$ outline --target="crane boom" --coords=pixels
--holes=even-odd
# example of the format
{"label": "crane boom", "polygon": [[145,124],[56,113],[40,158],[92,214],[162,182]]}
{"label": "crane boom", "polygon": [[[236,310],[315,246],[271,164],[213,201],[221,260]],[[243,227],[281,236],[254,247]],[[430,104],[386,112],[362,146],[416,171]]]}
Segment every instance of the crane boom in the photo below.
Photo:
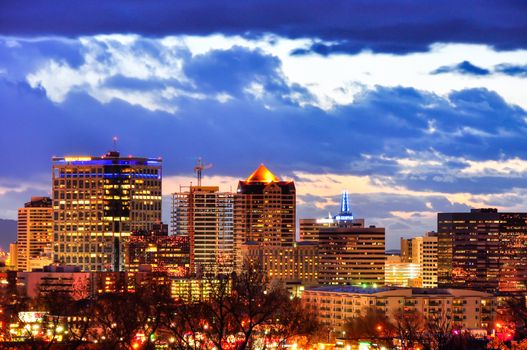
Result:
{"label": "crane boom", "polygon": [[194,172],[197,174],[197,178],[198,186],[199,188],[201,186],[202,174],[203,170],[210,169],[214,165],[210,164],[204,164],[201,157],[199,157],[196,165],[194,168]]}

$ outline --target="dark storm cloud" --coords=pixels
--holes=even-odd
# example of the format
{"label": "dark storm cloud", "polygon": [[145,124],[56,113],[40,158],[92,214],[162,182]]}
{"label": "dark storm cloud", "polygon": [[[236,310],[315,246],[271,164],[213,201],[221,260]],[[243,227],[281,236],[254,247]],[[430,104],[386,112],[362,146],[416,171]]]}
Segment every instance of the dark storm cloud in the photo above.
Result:
{"label": "dark storm cloud", "polygon": [[[0,148],[16,150],[0,154],[2,163],[11,165],[4,170],[2,177],[6,179],[32,179],[33,174],[48,174],[51,156],[69,154],[101,154],[111,147],[112,135],[120,136],[119,147],[125,154],[164,157],[165,175],[190,173],[197,156],[215,164],[211,174],[247,176],[260,161],[268,164],[277,173],[293,176],[292,171],[382,176],[391,179],[393,185],[404,185],[411,189],[445,192],[465,191],[497,193],[525,185],[517,174],[510,179],[501,173],[469,178],[457,175],[468,165],[464,159],[477,160],[502,159],[503,155],[522,158],[527,145],[526,112],[518,106],[510,105],[494,92],[484,89],[468,89],[452,92],[446,97],[409,88],[380,86],[357,95],[353,103],[337,106],[327,111],[314,106],[314,99],[305,88],[289,83],[281,72],[281,62],[275,57],[256,50],[235,47],[230,50],[214,50],[196,57],[182,53],[182,70],[192,83],[181,81],[174,77],[139,79],[115,74],[102,83],[102,87],[110,87],[130,93],[152,91],[159,96],[161,88],[172,87],[185,92],[162,101],[178,108],[175,115],[160,111],[153,112],[118,99],[102,104],[81,89],[72,89],[62,103],[51,103],[44,88],[32,88],[22,79],[23,73],[0,78],[0,104],[2,108],[0,135]],[[398,162],[398,158],[425,159],[427,152],[438,152],[446,156],[439,169],[424,164],[408,174]],[[157,46],[139,42],[133,49],[136,54],[156,56]],[[210,98],[193,98],[189,94],[212,96],[222,93],[231,97],[223,102]],[[257,97],[246,90],[257,83],[262,90]],[[1,67],[10,72],[17,62],[7,60]],[[37,55],[34,59],[40,63],[44,59]],[[27,70],[34,66],[29,60]],[[109,64],[115,64],[107,57]]]}
{"label": "dark storm cloud", "polygon": [[458,64],[447,66],[442,66],[438,68],[431,72],[431,74],[458,73],[459,74],[477,76],[486,76],[498,73],[514,77],[527,77],[527,65],[521,65],[505,63],[494,66],[493,69],[488,69],[477,66],[468,61],[464,61]]}
{"label": "dark storm cloud", "polygon": [[527,77],[527,65],[502,64],[495,66],[495,71],[504,74],[512,76],[523,77]]}
{"label": "dark storm cloud", "polygon": [[479,67],[475,65],[468,61],[464,61],[454,66],[443,66],[438,68],[430,73],[432,74],[455,73],[462,74],[480,76],[484,76],[492,73],[487,69]]}
{"label": "dark storm cloud", "polygon": [[461,177],[457,177],[448,182],[433,180],[442,174],[431,173],[418,177],[397,177],[397,183],[403,184],[409,188],[421,191],[440,191],[444,193],[456,193],[465,192],[475,194],[485,194],[500,193],[517,188],[527,188],[527,182],[525,176],[517,177],[504,177],[497,174],[495,176]]}
{"label": "dark storm cloud", "polygon": [[104,33],[137,33],[149,36],[163,36],[173,34],[186,34],[205,35],[214,33],[237,34],[256,37],[266,32],[292,38],[314,38],[313,46],[296,50],[296,54],[311,52],[324,55],[342,52],[355,52],[365,49],[399,54],[426,50],[430,44],[437,42],[455,42],[488,44],[500,49],[514,49],[527,47],[527,23],[525,19],[527,4],[523,1],[453,1],[433,2],[393,0],[373,1],[278,1],[225,1],[213,0],[197,2],[179,1],[143,1],[135,0],[124,3],[116,0],[97,2],[76,0],[44,1],[3,1],[0,5],[0,33],[7,35],[62,35],[71,37]]}
{"label": "dark storm cloud", "polygon": [[260,85],[264,93],[269,93],[281,103],[295,105],[290,96],[291,94],[302,95],[306,99],[312,99],[311,94],[304,88],[296,84],[288,84],[280,69],[281,61],[276,57],[265,54],[259,50],[251,51],[245,48],[235,46],[228,50],[216,50],[203,54],[195,56],[184,65],[184,74],[198,84],[198,91],[208,94],[226,93],[233,96],[239,97],[243,95],[245,89],[254,83]]}

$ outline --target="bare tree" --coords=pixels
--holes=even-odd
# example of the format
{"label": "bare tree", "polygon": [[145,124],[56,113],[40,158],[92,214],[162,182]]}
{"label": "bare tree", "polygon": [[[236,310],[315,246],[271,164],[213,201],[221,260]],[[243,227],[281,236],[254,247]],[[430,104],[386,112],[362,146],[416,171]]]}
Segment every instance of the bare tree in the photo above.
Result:
{"label": "bare tree", "polygon": [[233,321],[239,330],[240,340],[237,349],[243,350],[252,348],[254,344],[255,336],[258,331],[265,332],[265,326],[275,321],[279,311],[289,299],[287,291],[279,284],[270,284],[267,273],[258,264],[245,261],[243,269],[239,275],[234,276],[231,296],[228,301],[228,309],[233,318]]}
{"label": "bare tree", "polygon": [[504,321],[513,325],[515,332],[515,339],[523,339],[527,338],[527,296],[519,294],[521,295],[511,295],[506,297],[505,301],[504,310],[503,314],[500,315],[503,320]]}
{"label": "bare tree", "polygon": [[423,341],[430,349],[437,350],[448,350],[454,333],[453,325],[446,312],[446,309],[442,308],[440,313],[432,314],[425,318],[425,332]]}
{"label": "bare tree", "polygon": [[[275,338],[278,343],[284,343],[296,333],[303,333],[308,331],[304,324],[300,325],[302,319],[307,321],[307,314],[300,316],[302,308],[299,301],[291,300],[288,293],[281,285],[269,283],[266,272],[253,263],[246,262],[241,273],[237,275],[223,276],[216,276],[208,281],[209,296],[205,299],[194,303],[179,303],[168,315],[168,328],[171,333],[173,348],[178,349],[196,349],[200,347],[222,349],[253,349],[257,340],[265,340],[266,336]],[[293,320],[292,314],[298,316]]]}
{"label": "bare tree", "polygon": [[90,335],[99,345],[100,349],[132,349],[132,341],[141,327],[140,321],[137,317],[137,312],[136,308],[141,301],[137,299],[135,293],[106,293],[98,296],[95,302],[93,310],[93,326],[90,330]]}
{"label": "bare tree", "polygon": [[[323,328],[314,313],[306,309],[299,298],[290,298],[290,300],[283,303],[277,311],[276,318],[269,323],[268,326],[264,326],[264,335],[271,339],[275,339],[277,344],[277,349],[287,348],[291,342],[295,342],[302,348],[309,348],[319,340],[320,330]],[[325,331],[324,336],[328,333]]]}
{"label": "bare tree", "polygon": [[425,331],[424,327],[423,316],[416,309],[398,309],[393,316],[395,333],[395,337],[399,340],[402,350],[412,349],[423,342],[424,335]]}

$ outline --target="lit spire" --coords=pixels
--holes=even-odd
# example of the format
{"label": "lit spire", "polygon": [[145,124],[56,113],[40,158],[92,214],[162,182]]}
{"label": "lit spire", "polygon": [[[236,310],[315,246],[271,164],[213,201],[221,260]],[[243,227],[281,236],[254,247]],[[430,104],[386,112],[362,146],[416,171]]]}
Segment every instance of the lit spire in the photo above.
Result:
{"label": "lit spire", "polygon": [[340,213],[335,216],[334,217],[335,220],[340,221],[350,221],[354,219],[349,203],[349,198],[348,191],[344,190],[341,197]]}
{"label": "lit spire", "polygon": [[341,206],[340,210],[341,214],[344,213],[348,213],[350,212],[349,199],[347,190],[344,190],[341,197]]}

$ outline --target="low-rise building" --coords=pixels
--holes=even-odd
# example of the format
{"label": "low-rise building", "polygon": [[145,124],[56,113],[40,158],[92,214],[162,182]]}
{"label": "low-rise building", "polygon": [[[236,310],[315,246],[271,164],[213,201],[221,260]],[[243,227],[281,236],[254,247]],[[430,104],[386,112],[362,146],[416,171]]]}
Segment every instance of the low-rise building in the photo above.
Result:
{"label": "low-rise building", "polygon": [[332,329],[342,331],[348,319],[363,316],[368,308],[377,308],[385,312],[389,318],[393,318],[394,314],[400,309],[404,311],[415,310],[422,314],[424,318],[441,317],[450,322],[452,326],[461,329],[487,329],[492,323],[495,312],[495,297],[491,294],[472,290],[427,288],[364,288],[352,286],[322,286],[306,289],[303,294],[301,299],[308,309],[312,311],[319,317],[319,321]]}
{"label": "low-rise building", "polygon": [[162,230],[148,232],[144,231],[134,233],[129,239],[126,244],[126,267],[128,272],[137,272],[143,269],[147,266],[154,272],[165,272],[172,276],[186,276],[190,273],[189,244],[189,240],[188,236],[169,236],[167,225],[158,225]]}
{"label": "low-rise building", "polygon": [[77,300],[92,297],[98,294],[121,292],[132,292],[143,286],[153,285],[170,287],[171,282],[166,272],[158,272],[150,270],[142,270],[135,272],[127,272],[97,271],[91,272],[81,271],[80,266],[48,266],[40,271],[22,272],[17,272],[16,283],[20,293],[34,299],[40,294],[55,293],[60,293],[69,294],[72,298]]}

